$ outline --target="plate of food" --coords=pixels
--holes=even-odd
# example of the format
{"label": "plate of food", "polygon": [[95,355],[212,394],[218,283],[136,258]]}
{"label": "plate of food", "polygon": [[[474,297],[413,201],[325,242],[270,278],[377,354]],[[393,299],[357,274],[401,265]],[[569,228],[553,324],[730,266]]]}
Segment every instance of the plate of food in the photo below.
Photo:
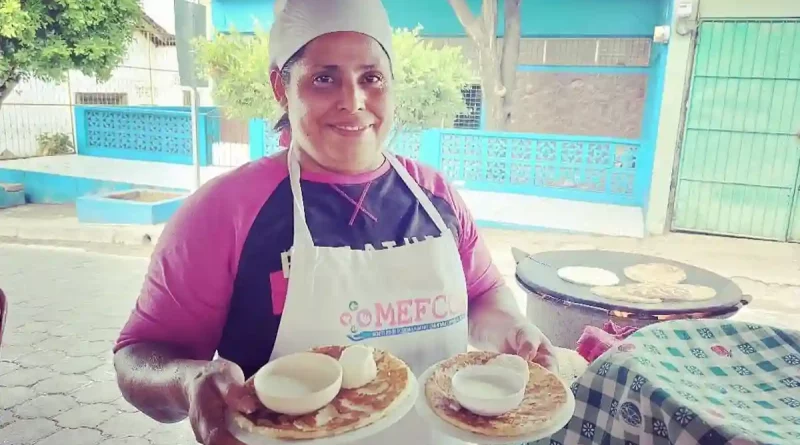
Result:
{"label": "plate of food", "polygon": [[229,429],[238,440],[249,445],[270,445],[306,443],[317,445],[337,445],[365,439],[395,424],[413,408],[419,393],[417,380],[407,365],[400,359],[385,351],[360,345],[348,346],[327,346],[315,348],[310,351],[285,356],[268,363],[246,382],[246,388],[254,393],[260,402],[259,408],[250,415],[232,413],[229,419]]}
{"label": "plate of food", "polygon": [[575,399],[565,382],[553,373],[538,365],[516,356],[482,351],[470,351],[438,363],[427,370],[419,378],[419,395],[416,405],[418,414],[440,432],[469,443],[490,445],[527,443],[549,437],[564,427],[571,419],[575,409]]}

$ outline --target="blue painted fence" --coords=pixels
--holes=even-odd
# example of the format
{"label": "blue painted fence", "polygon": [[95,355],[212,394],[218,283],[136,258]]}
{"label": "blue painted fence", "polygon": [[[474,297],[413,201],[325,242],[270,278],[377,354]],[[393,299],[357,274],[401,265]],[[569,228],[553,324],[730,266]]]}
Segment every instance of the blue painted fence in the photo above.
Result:
{"label": "blue painted fence", "polygon": [[[652,168],[652,144],[639,140],[613,138],[490,132],[475,130],[431,129],[398,134],[391,142],[392,150],[398,154],[418,160],[442,172],[451,180],[470,190],[533,195],[546,197],[635,206],[645,206]],[[82,106],[76,108],[77,147],[80,154],[134,160],[192,164],[191,117],[187,107],[104,107]],[[219,111],[212,107],[203,107],[198,115],[200,164],[210,166],[212,143],[220,139]],[[264,120],[254,119],[249,122],[250,158],[257,159],[279,150],[278,137]]]}
{"label": "blue painted fence", "polygon": [[[634,206],[644,206],[652,169],[645,160],[650,158],[641,140],[595,137],[490,132],[475,130],[432,129],[418,132],[407,132],[397,135],[391,143],[392,151],[399,155],[418,160],[442,172],[450,180],[469,190],[533,195],[545,197]],[[251,157],[256,158],[279,151],[276,137],[262,121],[252,121],[251,134],[257,134],[260,139],[251,139]]]}
{"label": "blue painted fence", "polygon": [[[106,157],[130,160],[153,161],[193,165],[191,113],[189,107],[130,106],[126,107],[75,106],[75,119],[77,150],[80,155]],[[201,107],[198,116],[198,136],[199,164],[205,166],[211,164],[211,151],[213,141],[219,139],[219,111],[213,107]]]}

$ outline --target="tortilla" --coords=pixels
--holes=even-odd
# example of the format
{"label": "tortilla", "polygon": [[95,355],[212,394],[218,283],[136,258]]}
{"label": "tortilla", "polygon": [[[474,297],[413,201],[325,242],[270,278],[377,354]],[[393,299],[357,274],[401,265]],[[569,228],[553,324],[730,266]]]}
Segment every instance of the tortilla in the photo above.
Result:
{"label": "tortilla", "polygon": [[485,417],[474,414],[459,406],[452,392],[451,381],[453,375],[459,370],[472,365],[482,365],[501,354],[491,352],[473,351],[460,354],[441,363],[425,384],[425,394],[429,405],[439,418],[460,429],[490,437],[507,437],[511,438],[530,434],[548,426],[554,415],[564,408],[568,400],[565,386],[557,376],[535,363],[528,362],[530,376],[523,401],[517,409],[497,417]]}
{"label": "tortilla", "polygon": [[712,288],[704,286],[681,284],[643,283],[638,283],[621,286],[599,287],[592,288],[592,292],[598,296],[613,300],[647,304],[654,304],[661,303],[665,301],[680,302],[709,300],[716,296],[716,291]]}
{"label": "tortilla", "polygon": [[563,280],[574,284],[588,286],[613,286],[619,284],[619,277],[613,272],[601,268],[577,266],[570,266],[558,269],[557,274]]}
{"label": "tortilla", "polygon": [[[403,361],[387,352],[376,349],[374,354],[378,369],[378,376],[367,385],[356,389],[342,389],[334,400],[317,412],[301,416],[291,416],[273,412],[262,406],[254,413],[247,415],[237,413],[232,416],[237,426],[248,432],[285,440],[304,440],[324,438],[340,435],[362,428],[374,423],[382,418],[411,393],[411,370]],[[346,346],[327,346],[312,349],[313,351],[326,354],[338,360]],[[255,394],[252,377],[246,384],[246,389]]]}
{"label": "tortilla", "polygon": [[624,268],[624,273],[630,280],[641,283],[678,284],[686,280],[687,277],[685,272],[682,268],[670,264],[660,263],[644,263]]}

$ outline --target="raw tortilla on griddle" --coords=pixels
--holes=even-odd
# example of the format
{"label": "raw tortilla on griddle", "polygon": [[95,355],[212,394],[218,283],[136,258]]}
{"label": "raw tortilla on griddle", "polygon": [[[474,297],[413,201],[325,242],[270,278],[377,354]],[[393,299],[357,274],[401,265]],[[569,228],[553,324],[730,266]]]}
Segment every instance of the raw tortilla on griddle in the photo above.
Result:
{"label": "raw tortilla on griddle", "polygon": [[665,301],[680,302],[709,300],[716,296],[716,291],[712,288],[705,286],[682,284],[640,283],[618,286],[596,287],[591,291],[598,296],[613,300],[647,304],[657,304]]}
{"label": "raw tortilla on griddle", "polygon": [[663,263],[644,263],[627,267],[623,270],[626,277],[633,281],[641,283],[678,284],[686,280],[687,277],[685,272],[681,267]]}
{"label": "raw tortilla on griddle", "polygon": [[619,277],[613,272],[601,268],[577,266],[569,266],[561,268],[557,271],[559,278],[570,283],[587,286],[613,286],[619,284]]}

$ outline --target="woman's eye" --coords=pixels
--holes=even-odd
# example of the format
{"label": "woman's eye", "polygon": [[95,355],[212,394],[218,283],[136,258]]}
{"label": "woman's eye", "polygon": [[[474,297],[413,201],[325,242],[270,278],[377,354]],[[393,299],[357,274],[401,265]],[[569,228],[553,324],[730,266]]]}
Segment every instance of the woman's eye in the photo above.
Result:
{"label": "woman's eye", "polygon": [[366,83],[378,83],[383,81],[383,77],[379,75],[375,74],[373,74],[365,76],[365,79]]}
{"label": "woman's eye", "polygon": [[321,84],[327,84],[333,82],[333,80],[331,76],[323,75],[319,75],[321,76],[316,76],[314,79],[314,83]]}

